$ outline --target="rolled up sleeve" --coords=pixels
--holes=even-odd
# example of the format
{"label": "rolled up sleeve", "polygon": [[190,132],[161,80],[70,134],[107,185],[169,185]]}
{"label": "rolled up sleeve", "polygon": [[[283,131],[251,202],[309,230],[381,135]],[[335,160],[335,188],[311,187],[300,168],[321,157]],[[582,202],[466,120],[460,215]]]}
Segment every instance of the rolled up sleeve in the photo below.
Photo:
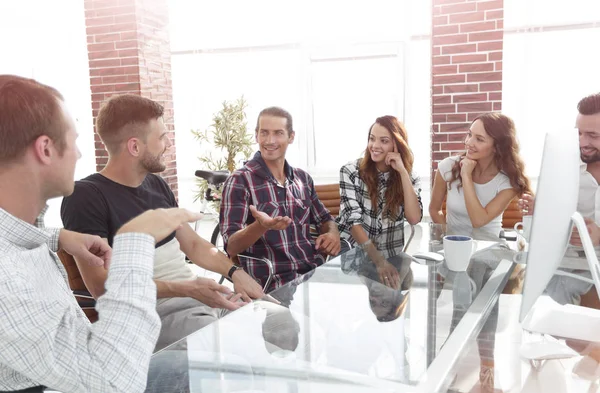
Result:
{"label": "rolled up sleeve", "polygon": [[363,225],[363,210],[357,200],[356,190],[354,182],[356,178],[357,174],[351,170],[347,164],[340,169],[340,212],[338,222],[341,228],[348,229],[355,225]]}

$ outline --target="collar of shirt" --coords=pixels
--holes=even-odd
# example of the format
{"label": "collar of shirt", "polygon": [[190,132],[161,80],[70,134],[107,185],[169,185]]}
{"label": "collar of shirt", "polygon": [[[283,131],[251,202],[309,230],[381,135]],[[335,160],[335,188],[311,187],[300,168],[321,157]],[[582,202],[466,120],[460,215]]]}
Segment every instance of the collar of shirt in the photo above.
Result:
{"label": "collar of shirt", "polygon": [[38,228],[43,229],[45,228],[45,215],[48,210],[49,206],[50,205],[46,204],[36,219],[34,226]]}
{"label": "collar of shirt", "polygon": [[587,169],[587,164],[582,161],[580,161],[580,192],[582,188],[589,187],[598,187],[598,183],[594,177]]}
{"label": "collar of shirt", "polygon": [[0,227],[2,231],[1,236],[9,242],[19,247],[22,247],[26,249],[34,249],[43,244],[49,244],[51,239],[51,233],[47,231],[38,228],[8,213],[4,209],[0,208]]}
{"label": "collar of shirt", "polygon": [[[267,166],[264,160],[261,155],[260,151],[257,151],[251,161],[247,161],[246,167],[254,174],[264,179],[270,180],[278,184],[279,184]],[[286,176],[286,181],[288,184],[294,181],[294,173],[293,169],[286,160],[284,166],[284,172]]]}
{"label": "collar of shirt", "polygon": [[597,181],[591,173],[587,171],[587,164],[581,161],[580,162],[580,179],[579,190],[578,205],[577,209],[584,217],[593,218],[596,223],[600,225],[600,188]]}

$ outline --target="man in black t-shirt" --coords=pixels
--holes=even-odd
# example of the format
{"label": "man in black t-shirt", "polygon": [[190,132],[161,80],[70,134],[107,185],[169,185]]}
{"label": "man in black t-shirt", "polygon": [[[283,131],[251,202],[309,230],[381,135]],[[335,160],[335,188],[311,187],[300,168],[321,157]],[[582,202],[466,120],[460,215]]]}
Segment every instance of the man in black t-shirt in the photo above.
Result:
{"label": "man in black t-shirt", "polygon": [[[106,238],[111,245],[116,232],[124,223],[150,209],[177,207],[176,198],[164,180],[155,174],[165,170],[164,155],[172,145],[162,118],[164,109],[161,105],[149,99],[133,95],[112,96],[101,109],[96,121],[97,132],[104,143],[109,154],[109,161],[103,170],[77,182],[73,194],[62,201],[61,215],[65,228]],[[157,245],[155,252],[154,278],[157,288],[157,309],[162,321],[161,333],[156,348],[160,349],[215,320],[220,314],[218,308],[233,310],[242,304],[236,301],[241,297],[245,301],[264,296],[261,288],[247,273],[239,269],[210,243],[198,236],[189,225],[184,225]],[[106,269],[77,262],[86,286],[94,297],[100,297],[105,291]],[[237,295],[210,279],[196,277],[186,263],[185,255],[197,265],[231,278]]]}

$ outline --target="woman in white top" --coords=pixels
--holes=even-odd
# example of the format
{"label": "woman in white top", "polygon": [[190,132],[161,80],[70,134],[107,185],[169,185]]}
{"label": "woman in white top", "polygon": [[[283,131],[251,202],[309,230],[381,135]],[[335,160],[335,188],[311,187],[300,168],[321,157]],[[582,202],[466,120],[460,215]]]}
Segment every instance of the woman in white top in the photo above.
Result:
{"label": "woman in white top", "polygon": [[[434,182],[429,209],[432,221],[439,224],[448,224],[451,233],[472,234],[474,228],[481,228],[475,232],[498,236],[501,230],[502,214],[514,197],[531,191],[528,178],[524,174],[524,164],[519,155],[519,149],[513,120],[499,113],[487,113],[477,117],[471,125],[465,141],[466,152],[461,155],[447,158],[439,163]],[[480,382],[482,391],[494,391],[494,344],[498,313],[497,302],[478,337],[479,354],[481,359]],[[479,257],[479,263],[469,265],[468,272],[470,279],[475,285],[475,290],[479,291],[488,279],[499,260],[493,250]],[[460,320],[462,311],[455,307],[452,320]],[[446,218],[441,208],[446,197]]]}
{"label": "woman in white top", "polygon": [[[447,158],[440,162],[435,177],[429,208],[430,215],[433,222],[466,229],[481,228],[497,235],[501,232],[502,214],[515,196],[531,192],[529,180],[524,173],[524,163],[520,156],[514,123],[510,118],[499,113],[487,113],[477,117],[470,126],[465,142],[466,152],[461,155]],[[441,210],[444,199],[446,197],[446,218]]]}

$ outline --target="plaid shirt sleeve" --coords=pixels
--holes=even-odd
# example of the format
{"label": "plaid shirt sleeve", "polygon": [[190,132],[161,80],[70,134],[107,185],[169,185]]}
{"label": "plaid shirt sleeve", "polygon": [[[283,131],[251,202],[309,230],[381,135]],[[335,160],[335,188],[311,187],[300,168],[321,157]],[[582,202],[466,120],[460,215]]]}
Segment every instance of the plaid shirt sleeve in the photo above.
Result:
{"label": "plaid shirt sleeve", "polygon": [[418,177],[414,171],[411,174],[411,179],[413,187],[417,196],[418,201],[421,213],[421,220],[423,217],[423,205],[421,195],[421,180],[419,176]]}
{"label": "plaid shirt sleeve", "polygon": [[250,201],[250,196],[243,178],[243,175],[238,172],[231,175],[224,183],[220,211],[220,229],[224,244],[226,250],[229,237],[245,227],[250,213],[249,207]]}
{"label": "plaid shirt sleeve", "polygon": [[5,269],[21,259],[25,265],[34,262],[41,267],[51,266],[45,258],[52,258],[46,250],[39,249],[35,257],[40,261],[31,261],[32,251],[27,257],[14,253],[0,257],[0,369],[0,390],[12,390],[30,387],[32,382],[66,393],[77,392],[143,392],[146,385],[149,362],[160,328],[160,321],[156,312],[156,288],[152,280],[154,251],[154,240],[148,235],[131,233],[120,235],[116,238],[112,262],[106,283],[106,293],[98,299],[97,306],[99,320],[92,326],[79,310],[75,311],[77,306],[66,291],[66,284],[54,283],[53,296],[39,296],[39,289],[27,278]]}
{"label": "plaid shirt sleeve", "polygon": [[352,170],[352,164],[343,166],[340,170],[340,203],[339,224],[344,228],[349,230],[354,225],[363,224],[363,210],[358,202],[355,188],[354,181],[358,173]]}

